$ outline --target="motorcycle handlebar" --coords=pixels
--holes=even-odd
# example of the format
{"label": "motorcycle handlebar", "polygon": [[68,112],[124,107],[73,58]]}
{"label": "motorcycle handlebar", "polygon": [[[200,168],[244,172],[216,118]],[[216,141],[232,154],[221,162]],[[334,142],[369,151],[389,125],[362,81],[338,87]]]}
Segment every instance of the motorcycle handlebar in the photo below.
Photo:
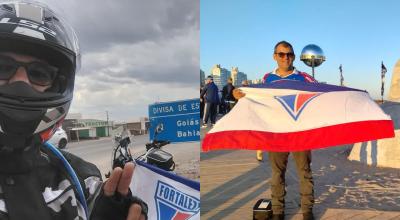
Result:
{"label": "motorcycle handlebar", "polygon": [[153,147],[156,148],[160,148],[168,144],[170,144],[170,141],[159,140],[155,140],[151,143],[146,143],[146,149],[148,150]]}
{"label": "motorcycle handlebar", "polygon": [[170,141],[158,140],[159,141],[155,141],[155,145],[156,144],[160,147],[164,146],[170,143]]}

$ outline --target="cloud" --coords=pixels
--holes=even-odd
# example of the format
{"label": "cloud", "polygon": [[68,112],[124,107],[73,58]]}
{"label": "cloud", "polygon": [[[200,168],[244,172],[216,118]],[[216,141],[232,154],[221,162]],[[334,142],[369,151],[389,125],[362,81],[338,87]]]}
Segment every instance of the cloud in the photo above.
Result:
{"label": "cloud", "polygon": [[170,39],[158,42],[145,41],[140,43],[115,45],[106,50],[85,54],[82,60],[82,66],[81,75],[96,75],[102,77],[106,77],[115,78],[118,82],[118,78],[131,78],[141,81],[145,83],[150,82],[162,82],[169,83],[173,82],[177,83],[197,85],[199,78],[199,63],[198,42],[198,30],[189,29],[187,33]]}
{"label": "cloud", "polygon": [[199,29],[199,1],[175,0],[149,0],[145,1],[135,0],[100,1],[94,0],[77,1],[55,0],[48,2],[60,11],[64,11],[69,16],[65,18],[72,23],[78,34],[84,50],[90,51],[108,47],[121,43],[136,43],[144,41],[161,41],[184,33],[189,29],[193,27]]}
{"label": "cloud", "polygon": [[70,112],[81,112],[86,117],[97,118],[98,114],[102,115],[105,111],[109,111],[110,115],[110,120],[121,121],[127,121],[137,119],[141,116],[148,116],[148,105],[158,102],[165,102],[192,98],[196,98],[198,95],[198,89],[190,86],[185,87],[175,84],[153,83],[146,84],[134,82],[122,84],[118,86],[102,86],[101,89],[92,89],[99,85],[98,82],[89,80],[90,76],[79,77],[77,84],[80,88],[76,90],[73,103]]}
{"label": "cloud", "polygon": [[62,11],[66,18],[76,30],[82,50],[82,68],[76,76],[75,94],[70,112],[79,112],[88,117],[104,117],[105,111],[109,111],[111,120],[128,120],[142,116],[146,116],[148,105],[157,101],[171,101],[198,97],[199,65],[199,2],[183,0],[150,0],[146,1],[130,0],[106,1],[84,0],[86,1],[49,0],[45,1],[57,11]]}

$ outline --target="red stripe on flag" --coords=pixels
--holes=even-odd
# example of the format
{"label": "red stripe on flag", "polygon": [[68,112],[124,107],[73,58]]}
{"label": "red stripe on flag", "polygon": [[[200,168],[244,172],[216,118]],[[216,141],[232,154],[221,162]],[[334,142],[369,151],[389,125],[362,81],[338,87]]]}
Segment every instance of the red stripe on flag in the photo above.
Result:
{"label": "red stripe on flag", "polygon": [[341,124],[314,129],[296,132],[280,133],[267,132],[263,131],[247,130],[225,131],[206,134],[202,144],[202,151],[229,149],[262,150],[278,152],[299,151],[330,147],[340,145],[394,137],[394,129],[392,120],[377,120],[373,121],[366,121]]}

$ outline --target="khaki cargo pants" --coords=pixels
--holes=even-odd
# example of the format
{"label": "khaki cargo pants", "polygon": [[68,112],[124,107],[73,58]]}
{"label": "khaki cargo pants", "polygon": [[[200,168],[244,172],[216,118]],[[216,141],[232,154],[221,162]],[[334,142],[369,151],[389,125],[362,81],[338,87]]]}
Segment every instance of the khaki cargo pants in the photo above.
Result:
{"label": "khaki cargo pants", "polygon": [[[269,159],[272,170],[272,179],[271,183],[272,199],[272,210],[274,214],[279,214],[283,213],[284,209],[284,196],[286,195],[285,184],[285,175],[289,154],[289,152],[268,152]],[[313,182],[310,164],[311,162],[311,151],[301,151],[297,152],[292,152],[295,161],[300,184],[301,206],[303,213],[312,211],[312,208],[314,203],[313,186]]]}

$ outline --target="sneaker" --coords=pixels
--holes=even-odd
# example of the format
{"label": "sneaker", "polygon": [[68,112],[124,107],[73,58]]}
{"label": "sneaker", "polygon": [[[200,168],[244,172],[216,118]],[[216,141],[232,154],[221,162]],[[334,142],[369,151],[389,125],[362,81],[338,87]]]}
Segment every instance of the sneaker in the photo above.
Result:
{"label": "sneaker", "polygon": [[307,213],[303,213],[303,220],[314,220],[314,217],[312,212],[305,212]]}
{"label": "sneaker", "polygon": [[272,220],[284,220],[284,214],[273,214],[272,216]]}
{"label": "sneaker", "polygon": [[256,157],[259,162],[262,162],[263,158],[263,152],[261,150],[257,150],[257,152]]}
{"label": "sneaker", "polygon": [[212,126],[210,127],[214,127],[215,123],[210,125]]}
{"label": "sneaker", "polygon": [[204,124],[200,127],[203,128],[207,128],[207,124]]}

